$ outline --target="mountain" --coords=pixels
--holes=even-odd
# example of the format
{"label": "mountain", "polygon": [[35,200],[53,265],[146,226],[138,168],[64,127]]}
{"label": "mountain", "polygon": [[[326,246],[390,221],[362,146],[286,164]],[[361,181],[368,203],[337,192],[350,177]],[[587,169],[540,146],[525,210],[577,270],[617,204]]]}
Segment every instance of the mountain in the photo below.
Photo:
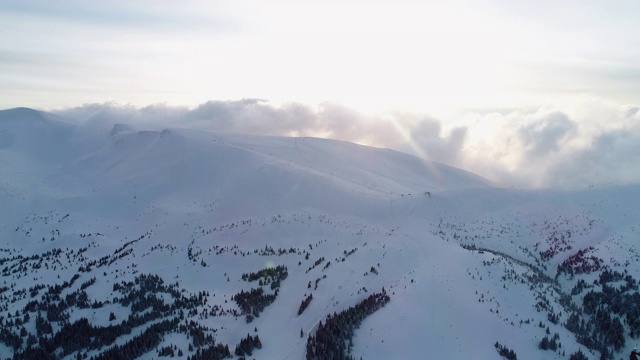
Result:
{"label": "mountain", "polygon": [[571,191],[503,189],[472,173],[390,150],[325,139],[250,136],[179,129],[139,131],[128,125],[116,125],[112,131],[98,134],[75,121],[29,109],[0,110],[0,352],[3,358],[156,358],[164,356],[199,358],[314,359],[473,358],[567,359],[581,352],[588,358],[620,358],[631,349],[640,330],[637,234],[640,224],[634,213],[640,200],[640,185]]}
{"label": "mountain", "polygon": [[65,156],[69,141],[75,126],[71,123],[65,121],[56,115],[42,112],[27,108],[16,108],[0,111],[0,150],[16,152],[44,162],[54,161]]}

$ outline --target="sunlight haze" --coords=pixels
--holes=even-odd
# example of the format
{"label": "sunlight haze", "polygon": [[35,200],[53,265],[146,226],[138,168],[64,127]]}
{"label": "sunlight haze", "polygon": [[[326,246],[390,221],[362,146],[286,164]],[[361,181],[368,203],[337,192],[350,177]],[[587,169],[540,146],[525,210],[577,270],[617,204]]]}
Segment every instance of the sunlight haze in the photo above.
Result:
{"label": "sunlight haze", "polygon": [[[323,136],[396,149],[465,168],[504,183],[531,185],[531,174],[522,174],[533,156],[549,156],[548,167],[560,159],[573,160],[598,145],[598,136],[629,131],[633,138],[640,138],[636,123],[640,92],[640,24],[634,16],[640,12],[640,4],[634,1],[441,1],[226,1],[51,2],[32,0],[16,2],[0,1],[3,26],[0,30],[0,108],[28,107],[57,112],[93,104],[139,108],[163,106],[196,109],[210,101],[238,101],[256,99],[282,113],[295,108],[305,114],[315,113],[319,120],[292,127],[278,121],[271,135]],[[564,182],[536,170],[536,186]],[[420,143],[418,129],[428,129],[430,140]],[[540,151],[539,145],[551,143],[551,153]],[[614,118],[592,120],[598,112]],[[395,134],[382,138],[383,129],[393,129]],[[256,133],[238,124],[235,131]],[[543,114],[563,114],[549,121]],[[346,126],[332,126],[339,118]],[[538,126],[527,126],[527,121],[539,122]],[[400,133],[397,123],[407,123]],[[343,110],[324,113],[327,108]],[[539,131],[544,125],[553,130]],[[555,126],[558,119],[567,122]]]}

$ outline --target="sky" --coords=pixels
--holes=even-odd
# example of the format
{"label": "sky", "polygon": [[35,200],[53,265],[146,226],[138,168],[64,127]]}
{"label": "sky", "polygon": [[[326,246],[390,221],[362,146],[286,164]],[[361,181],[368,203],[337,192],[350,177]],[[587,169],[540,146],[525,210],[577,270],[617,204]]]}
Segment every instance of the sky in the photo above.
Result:
{"label": "sky", "polygon": [[[27,107],[94,118],[117,113],[170,125],[194,124],[193,114],[214,116],[206,111],[217,106],[236,110],[219,114],[227,123],[244,120],[228,127],[234,131],[260,134],[324,136],[406,151],[422,157],[471,170],[500,183],[522,186],[575,186],[575,173],[590,174],[589,184],[640,182],[640,177],[633,154],[639,140],[640,70],[640,1],[545,1],[468,0],[450,1],[331,1],[88,1],[0,0],[0,108]],[[196,123],[205,128],[220,126],[216,119],[203,117]],[[103,109],[99,114],[87,114],[87,109]]]}

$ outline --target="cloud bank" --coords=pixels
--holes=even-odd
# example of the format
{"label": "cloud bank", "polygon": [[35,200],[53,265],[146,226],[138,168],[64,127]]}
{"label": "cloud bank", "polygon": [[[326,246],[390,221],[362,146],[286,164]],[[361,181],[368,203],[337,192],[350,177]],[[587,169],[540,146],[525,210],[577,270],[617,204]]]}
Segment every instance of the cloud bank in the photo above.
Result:
{"label": "cloud bank", "polygon": [[177,127],[256,135],[323,137],[394,149],[413,154],[425,159],[444,163],[474,172],[504,186],[577,188],[640,182],[640,125],[640,107],[621,105],[587,96],[564,108],[541,108],[534,110],[503,113],[469,113],[454,122],[447,122],[422,114],[396,112],[373,115],[366,115],[354,109],[334,103],[325,103],[315,107],[297,103],[274,105],[259,99],[245,99],[234,101],[210,101],[193,108],[157,104],[141,107],[109,103],[93,104],[52,111],[61,116],[76,120],[87,128],[107,132],[117,123],[128,123],[140,129],[159,129]]}

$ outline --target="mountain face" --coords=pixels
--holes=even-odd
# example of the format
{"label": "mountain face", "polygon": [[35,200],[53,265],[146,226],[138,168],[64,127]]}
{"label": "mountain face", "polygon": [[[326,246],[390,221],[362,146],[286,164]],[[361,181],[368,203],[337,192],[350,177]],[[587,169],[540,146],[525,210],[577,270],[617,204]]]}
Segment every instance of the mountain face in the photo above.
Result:
{"label": "mountain face", "polygon": [[620,358],[633,348],[640,331],[638,244],[640,185],[572,191],[501,189],[475,174],[393,151],[322,139],[244,136],[179,129],[140,132],[122,124],[103,134],[48,114],[29,109],[0,110],[0,358],[30,359],[121,358],[155,359],[166,356],[199,359],[245,358],[272,359],[518,358],[523,359]]}
{"label": "mountain face", "polygon": [[[64,151],[74,149],[71,139],[73,125],[52,114],[43,113],[32,109],[24,108],[16,108],[8,110],[0,111],[0,150],[17,152],[23,155],[30,156],[32,160],[46,162],[54,161],[69,155]],[[61,146],[62,142],[66,145]]]}

